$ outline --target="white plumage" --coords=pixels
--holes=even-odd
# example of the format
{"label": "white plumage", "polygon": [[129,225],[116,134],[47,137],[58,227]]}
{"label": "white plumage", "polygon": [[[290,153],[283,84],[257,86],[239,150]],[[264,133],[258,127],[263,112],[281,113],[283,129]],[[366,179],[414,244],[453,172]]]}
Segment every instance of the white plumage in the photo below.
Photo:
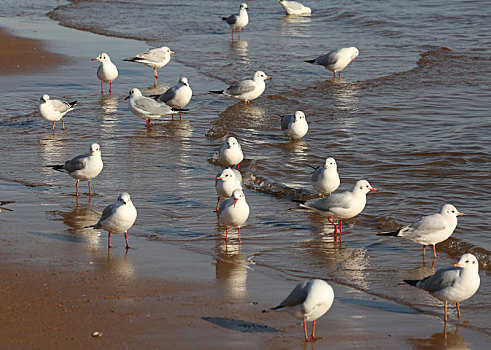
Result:
{"label": "white plumage", "polygon": [[116,65],[113,64],[108,54],[102,52],[98,57],[91,59],[94,61],[98,61],[101,63],[97,71],[97,76],[100,81],[101,79],[101,92],[103,95],[103,82],[109,82],[110,84],[109,94],[112,92],[112,83],[118,76],[118,71]]}
{"label": "white plumage", "polygon": [[281,116],[281,128],[284,134],[294,139],[299,139],[303,137],[307,133],[308,129],[308,124],[306,120],[305,114],[301,111],[297,111],[293,114],[289,115]]}
{"label": "white plumage", "polygon": [[209,91],[217,94],[222,94],[225,96],[234,98],[242,101],[246,104],[262,95],[265,89],[265,80],[272,78],[268,76],[262,71],[256,71],[253,76],[252,80],[248,79],[240,81],[228,87],[227,89],[218,91]]}
{"label": "white plumage", "polygon": [[242,3],[240,6],[240,9],[238,14],[234,14],[227,17],[222,17],[222,20],[226,21],[232,29],[232,41],[233,39],[233,34],[235,29],[238,29],[238,38],[240,41],[240,33],[241,29],[248,25],[248,21],[249,23],[248,12],[247,14],[248,7],[246,3]]}
{"label": "white plumage", "polygon": [[316,168],[312,174],[311,179],[312,186],[320,193],[329,195],[333,192],[338,188],[340,184],[340,180],[339,175],[337,169],[337,164],[334,158],[330,157],[326,159],[325,164],[321,167]]}
{"label": "white plumage", "polygon": [[242,189],[242,175],[237,169],[226,168],[217,174],[215,182],[215,188],[218,196],[217,201],[216,209],[218,212],[219,206],[220,198],[231,198],[232,194],[235,189]]}
{"label": "white plumage", "polygon": [[243,159],[243,153],[241,147],[236,138],[230,136],[225,142],[221,144],[219,148],[218,161],[220,164],[226,167],[231,167],[237,165],[237,168],[239,168],[239,164]]}
{"label": "white plumage", "polygon": [[355,47],[350,47],[348,48],[342,48],[332,51],[325,55],[320,56],[315,59],[311,60],[307,60],[306,62],[323,66],[327,69],[333,72],[335,78],[337,72],[340,77],[341,73],[340,72],[359,55],[359,50]]}
{"label": "white plumage", "polygon": [[280,4],[285,10],[288,15],[299,16],[307,16],[311,14],[311,9],[296,1],[277,0]]}
{"label": "white plumage", "polygon": [[43,119],[53,122],[52,128],[53,132],[55,128],[55,122],[61,119],[63,124],[62,128],[65,129],[64,125],[63,116],[70,111],[74,109],[74,107],[77,103],[77,101],[69,102],[58,100],[54,100],[50,99],[49,95],[43,94],[40,99],[41,103],[39,107],[40,114]]}
{"label": "white plumage", "polygon": [[219,222],[226,226],[226,240],[228,240],[228,231],[229,227],[233,228],[238,227],[238,237],[239,243],[241,239],[240,236],[240,227],[244,225],[247,220],[249,216],[250,209],[246,201],[245,195],[241,189],[235,189],[233,192],[231,197],[223,202],[218,211]]}

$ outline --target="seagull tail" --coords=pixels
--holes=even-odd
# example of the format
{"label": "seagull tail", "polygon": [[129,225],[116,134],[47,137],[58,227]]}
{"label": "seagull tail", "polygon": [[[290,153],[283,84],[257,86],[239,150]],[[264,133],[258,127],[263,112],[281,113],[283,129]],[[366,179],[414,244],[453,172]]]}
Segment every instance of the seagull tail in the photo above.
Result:
{"label": "seagull tail", "polygon": [[285,307],[282,305],[281,305],[267,309],[261,311],[264,313],[266,313],[272,311],[280,310]]}
{"label": "seagull tail", "polygon": [[403,281],[413,286],[416,286],[419,281],[420,280],[405,280]]}
{"label": "seagull tail", "polygon": [[131,58],[127,58],[123,59],[123,61],[136,62],[137,62],[142,59],[138,57],[129,57]]}
{"label": "seagull tail", "polygon": [[93,225],[84,226],[84,228],[96,228],[96,225],[95,224]]}
{"label": "seagull tail", "polygon": [[181,108],[172,108],[170,109],[174,112],[184,112],[189,111],[189,109]]}
{"label": "seagull tail", "polygon": [[228,17],[222,17],[220,16],[222,20],[227,21]]}
{"label": "seagull tail", "polygon": [[398,229],[397,231],[385,232],[380,232],[375,235],[379,236],[398,236],[398,235],[400,231]]}
{"label": "seagull tail", "polygon": [[216,91],[208,91],[211,93],[218,94],[222,94],[223,92],[223,90],[218,90]]}
{"label": "seagull tail", "polygon": [[161,95],[157,94],[155,95],[149,95],[148,97],[152,98],[153,99],[158,100]]}
{"label": "seagull tail", "polygon": [[315,64],[315,59],[310,59],[312,60],[305,60],[305,62],[313,64]]}
{"label": "seagull tail", "polygon": [[72,108],[77,105],[77,101],[73,101],[68,103],[70,106],[70,108]]}
{"label": "seagull tail", "polygon": [[48,165],[45,167],[50,167],[55,170],[57,171],[64,172],[64,165]]}

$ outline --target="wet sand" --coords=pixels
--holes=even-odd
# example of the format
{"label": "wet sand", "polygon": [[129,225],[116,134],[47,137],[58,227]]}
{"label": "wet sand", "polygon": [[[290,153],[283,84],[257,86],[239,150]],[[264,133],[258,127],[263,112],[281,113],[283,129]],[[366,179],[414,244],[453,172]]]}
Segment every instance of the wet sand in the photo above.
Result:
{"label": "wet sand", "polygon": [[[473,349],[489,347],[490,338],[463,325],[455,335],[455,324],[449,323],[446,335],[440,315],[423,314],[412,308],[393,303],[345,286],[333,284],[336,296],[333,307],[317,324],[316,334],[322,338],[313,345],[303,343],[302,326],[287,313],[261,313],[261,310],[274,305],[290,292],[296,282],[269,277],[267,270],[257,266],[247,271],[247,297],[243,298],[245,282],[233,278],[237,268],[233,263],[214,260],[208,256],[193,253],[172,245],[152,241],[151,237],[133,234],[139,230],[137,225],[130,232],[130,245],[135,246],[125,254],[122,236],[114,236],[115,247],[106,251],[106,234],[91,233],[82,235],[65,233],[64,222],[48,220],[46,208],[41,209],[43,190],[2,180],[0,184],[1,200],[16,200],[8,208],[14,210],[0,212],[0,323],[0,337],[3,347],[10,349],[30,349],[38,347],[54,349],[120,348],[125,349],[163,349],[178,345],[180,349],[213,349],[248,348],[280,349],[305,348],[313,349],[380,348],[411,348],[440,349],[450,345],[459,345],[465,348],[471,341]],[[19,61],[20,66],[34,69],[35,62]],[[102,337],[91,337],[94,331],[104,332]],[[463,305],[462,313],[472,312]]]}

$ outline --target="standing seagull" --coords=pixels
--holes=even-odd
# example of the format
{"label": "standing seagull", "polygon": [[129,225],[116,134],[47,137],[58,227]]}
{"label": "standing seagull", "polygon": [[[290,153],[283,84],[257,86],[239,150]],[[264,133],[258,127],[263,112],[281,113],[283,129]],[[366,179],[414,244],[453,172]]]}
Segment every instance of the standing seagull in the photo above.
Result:
{"label": "standing seagull", "polygon": [[277,0],[280,4],[285,10],[287,14],[287,15],[302,16],[307,16],[311,14],[311,10],[310,8],[305,6],[298,2],[294,1]]}
{"label": "standing seagull", "polygon": [[218,173],[215,182],[215,188],[218,196],[217,201],[216,208],[217,212],[219,208],[220,197],[227,198],[231,198],[232,194],[235,189],[242,189],[242,175],[238,170],[229,168],[225,168],[224,170]]}
{"label": "standing seagull", "polygon": [[[330,308],[334,299],[334,293],[332,287],[325,281],[318,279],[314,279],[297,284],[293,291],[277,306],[269,310],[283,310],[286,309],[291,315],[298,319],[303,321],[305,340],[306,342],[318,340],[318,338],[314,336],[316,320],[325,314]],[[307,327],[306,322],[313,321],[311,338],[307,337]],[[263,312],[267,312],[268,310],[263,310]]]}
{"label": "standing seagull", "polygon": [[243,159],[243,153],[241,147],[236,138],[230,136],[226,141],[220,145],[219,149],[218,162],[222,165],[226,167],[232,167],[236,165],[238,170],[239,164]]}
{"label": "standing seagull", "polygon": [[355,47],[351,47],[347,48],[341,48],[331,52],[327,54],[311,60],[305,61],[312,64],[322,65],[327,69],[333,72],[335,79],[337,71],[339,78],[341,74],[340,71],[344,69],[349,63],[352,63],[355,58],[359,55],[359,50]]}
{"label": "standing seagull", "polygon": [[301,111],[296,111],[295,114],[281,116],[281,128],[285,135],[289,136],[293,139],[299,139],[303,137],[307,133],[308,129],[308,124],[306,120],[305,114]]}
{"label": "standing seagull", "polygon": [[158,48],[152,48],[148,49],[144,52],[138,54],[134,57],[124,59],[123,61],[127,61],[140,63],[154,69],[154,75],[156,81],[159,77],[157,73],[157,68],[161,68],[167,64],[168,64],[171,58],[171,54],[176,53],[166,46]]}
{"label": "standing seagull", "polygon": [[465,214],[459,212],[452,204],[444,204],[439,213],[423,217],[418,221],[410,225],[403,227],[396,231],[390,232],[383,232],[376,235],[402,237],[423,245],[423,261],[425,257],[425,250],[427,245],[432,245],[433,247],[434,259],[436,259],[436,244],[444,241],[452,235],[458,223],[457,216],[464,216]]}
{"label": "standing seagull", "polygon": [[118,76],[118,71],[116,65],[113,64],[108,54],[102,53],[97,57],[92,59],[92,61],[98,61],[101,63],[97,71],[97,76],[100,81],[101,79],[101,93],[104,94],[103,87],[103,82],[109,82],[110,86],[109,93],[113,92],[112,91],[112,83]]}
{"label": "standing seagull", "polygon": [[466,300],[473,296],[479,288],[480,283],[480,279],[478,271],[479,267],[477,259],[474,255],[467,253],[462,256],[457,264],[452,267],[441,269],[434,274],[420,280],[403,280],[407,283],[429,292],[435,297],[444,302],[444,320],[447,321],[447,302],[456,302],[459,321],[461,316],[459,302]]}
{"label": "standing seagull", "polygon": [[234,98],[244,101],[244,104],[250,104],[250,101],[255,99],[259,97],[264,92],[265,88],[265,80],[272,78],[268,76],[262,71],[256,71],[253,76],[252,80],[250,79],[243,80],[235,83],[224,90],[214,91],[209,92],[217,94],[222,94],[225,96]]}
{"label": "standing seagull", "polygon": [[72,110],[77,103],[77,101],[69,102],[58,100],[51,100],[47,94],[43,94],[41,98],[42,103],[39,105],[39,109],[41,117],[46,120],[54,122],[53,123],[52,129],[54,133],[55,125],[56,121],[62,120],[62,129],[65,130],[63,116],[68,112]]}
{"label": "standing seagull", "polygon": [[242,3],[240,6],[239,14],[235,14],[231,15],[228,17],[222,17],[222,20],[226,21],[230,26],[232,29],[232,39],[233,41],[233,37],[234,29],[238,29],[238,40],[240,40],[240,33],[241,29],[248,25],[249,20],[247,12],[248,8],[246,3]]}
{"label": "standing seagull", "polygon": [[108,248],[111,248],[110,240],[111,236],[111,233],[116,234],[125,233],[126,249],[130,248],[128,243],[127,232],[133,225],[137,217],[137,211],[132,202],[129,194],[125,192],[121,193],[116,202],[108,206],[104,209],[101,217],[95,225],[87,226],[97,229],[101,228],[108,231]]}
{"label": "standing seagull", "polygon": [[339,232],[342,233],[342,220],[353,218],[362,212],[366,204],[366,194],[371,191],[376,191],[367,180],[358,180],[355,184],[351,191],[347,191],[339,193],[335,193],[328,197],[306,201],[302,206],[307,208],[316,209],[322,212],[325,212],[329,215],[328,220],[335,228],[334,235],[336,235],[338,230],[336,225],[332,220],[332,218],[339,219]]}
{"label": "standing seagull", "polygon": [[226,241],[228,241],[228,228],[231,227],[233,228],[238,227],[238,241],[241,242],[240,235],[240,227],[244,225],[248,218],[250,210],[243,192],[240,188],[233,191],[232,195],[229,199],[225,200],[219,208],[218,213],[219,220],[222,224],[226,226]]}
{"label": "standing seagull", "polygon": [[326,159],[325,164],[321,167],[316,168],[312,174],[311,179],[312,186],[321,194],[328,194],[329,196],[338,188],[340,184],[340,180],[335,159],[331,157]]}
{"label": "standing seagull", "polygon": [[129,108],[136,116],[146,120],[147,128],[148,128],[150,124],[150,120],[160,119],[163,115],[170,115],[178,111],[183,111],[178,109],[174,109],[164,103],[160,103],[153,99],[149,97],[143,96],[140,90],[136,88],[134,88],[129,91],[129,95],[125,99],[129,99],[128,106],[129,104]]}
{"label": "standing seagull", "polygon": [[77,180],[76,187],[76,196],[78,196],[79,181],[88,181],[89,195],[92,195],[91,188],[91,179],[92,179],[99,175],[103,168],[103,164],[102,160],[100,146],[96,143],[92,143],[89,153],[76,156],[72,159],[67,161],[62,165],[49,166],[55,170],[68,173],[72,177]]}
{"label": "standing seagull", "polygon": [[[192,90],[189,85],[187,77],[181,77],[177,85],[173,86],[168,89],[162,94],[156,98],[160,101],[165,103],[171,107],[181,109],[189,103],[192,96]],[[181,113],[179,113],[180,118],[181,120]],[[172,119],[174,116],[172,113]]]}

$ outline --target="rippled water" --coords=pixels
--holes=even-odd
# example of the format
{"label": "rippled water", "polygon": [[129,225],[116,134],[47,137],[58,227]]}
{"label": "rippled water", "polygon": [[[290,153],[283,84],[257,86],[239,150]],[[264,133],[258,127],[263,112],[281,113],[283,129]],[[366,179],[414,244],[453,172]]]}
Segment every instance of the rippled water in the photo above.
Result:
{"label": "rippled water", "polygon": [[[6,105],[1,113],[4,141],[0,147],[2,154],[13,154],[13,164],[32,164],[21,171],[16,167],[3,167],[2,178],[34,185],[46,202],[60,207],[47,213],[48,219],[65,221],[68,231],[80,229],[79,220],[93,221],[84,196],[76,206],[73,179],[44,167],[84,152],[94,140],[101,144],[105,169],[93,183],[97,194],[90,203],[100,208],[113,201],[123,188],[131,193],[140,215],[132,233],[172,243],[216,257],[218,267],[228,263],[236,266],[238,279],[245,278],[248,266],[264,267],[271,274],[289,277],[323,277],[405,304],[408,298],[414,299],[414,290],[399,284],[403,279],[422,277],[432,272],[430,267],[422,267],[420,246],[408,241],[377,237],[375,233],[408,223],[439,210],[444,203],[451,203],[468,215],[460,218],[455,234],[438,247],[437,269],[452,263],[463,253],[471,251],[478,256],[483,272],[480,292],[465,304],[470,325],[489,333],[489,280],[491,243],[489,221],[491,165],[490,25],[483,1],[380,2],[366,1],[341,2],[303,1],[314,10],[312,17],[289,18],[275,1],[249,3],[250,25],[242,31],[241,41],[231,41],[229,28],[218,16],[237,12],[239,4],[229,1],[143,1],[76,1],[54,8],[58,2],[22,10],[27,17],[43,12],[64,25],[97,33],[145,41],[127,41],[127,45],[115,45],[109,53],[121,70],[112,95],[100,96],[93,63],[69,68],[76,81],[63,74],[47,84],[41,75],[33,88],[27,81],[16,88],[15,105]],[[161,85],[154,89],[151,69],[120,61],[148,47],[166,44],[176,52],[170,64],[160,70],[159,84],[175,84],[180,74],[187,75],[195,95],[182,122],[156,121],[147,132],[143,122],[132,115],[123,99],[130,88],[137,86],[150,93],[163,89]],[[350,222],[350,233],[343,236],[343,244],[333,242],[331,226],[322,215],[297,210],[293,199],[315,198],[308,165],[319,165],[330,155],[337,160],[342,190],[349,189],[357,179],[367,178],[379,191],[368,195],[367,206],[361,215]],[[251,211],[240,248],[233,239],[226,246],[213,210],[215,202],[214,177],[219,169],[213,155],[228,134],[237,137],[246,155],[241,170],[247,184],[245,192]],[[36,115],[33,101],[44,92],[84,101],[67,117],[65,133],[51,134],[49,126]],[[248,106],[207,93],[261,69],[272,77],[263,96]],[[361,55],[342,72],[342,78],[333,80],[330,71],[303,62],[339,47],[356,46]],[[279,115],[303,109],[309,123],[309,132],[302,141],[287,141],[279,131]],[[418,294],[417,307],[440,305],[432,297]],[[0,13],[8,17],[19,11],[7,1]],[[86,44],[72,49],[80,58]],[[99,52],[87,52],[87,58],[95,57]],[[29,103],[20,101],[29,95]]]}

